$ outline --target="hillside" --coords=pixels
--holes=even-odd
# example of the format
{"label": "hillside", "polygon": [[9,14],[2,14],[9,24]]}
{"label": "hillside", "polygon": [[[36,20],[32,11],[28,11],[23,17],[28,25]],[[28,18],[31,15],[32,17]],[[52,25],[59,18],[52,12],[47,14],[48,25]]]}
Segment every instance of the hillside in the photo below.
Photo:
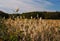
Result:
{"label": "hillside", "polygon": [[30,19],[32,15],[33,18],[38,18],[42,17],[44,19],[60,19],[60,12],[30,12],[19,14],[20,13],[14,14],[9,14],[2,11],[0,11],[0,17],[4,18],[3,17],[9,18],[9,17],[13,18],[13,15],[15,19],[18,15],[20,17],[21,15],[24,19],[24,17]]}
{"label": "hillside", "polygon": [[4,18],[2,17],[8,18],[9,17],[8,13],[2,12],[4,11],[0,11],[0,18]]}

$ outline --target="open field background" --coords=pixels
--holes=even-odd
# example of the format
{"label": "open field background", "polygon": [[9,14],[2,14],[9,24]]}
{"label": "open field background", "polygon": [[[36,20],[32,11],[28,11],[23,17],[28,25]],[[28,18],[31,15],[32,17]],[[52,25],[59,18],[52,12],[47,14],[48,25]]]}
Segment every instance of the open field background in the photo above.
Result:
{"label": "open field background", "polygon": [[60,41],[60,12],[32,12],[24,13],[20,14],[16,12],[17,13],[9,14],[2,11],[0,11],[0,41]]}
{"label": "open field background", "polygon": [[1,19],[0,20],[0,41],[60,41],[60,20],[55,20],[43,19],[39,18],[41,19],[32,19],[34,18],[29,19],[15,18],[14,20],[10,18],[8,19],[3,19],[5,18]]}

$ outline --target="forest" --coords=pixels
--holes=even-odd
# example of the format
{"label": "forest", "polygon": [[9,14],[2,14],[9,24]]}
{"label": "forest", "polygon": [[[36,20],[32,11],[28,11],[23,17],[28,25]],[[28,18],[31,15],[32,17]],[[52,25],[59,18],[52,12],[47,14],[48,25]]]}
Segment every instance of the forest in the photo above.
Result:
{"label": "forest", "polygon": [[30,12],[19,14],[21,13],[17,13],[13,14],[15,13],[10,14],[2,11],[0,11],[0,18],[4,18],[3,17],[7,18],[11,17],[11,18],[15,17],[13,18],[19,17],[20,19],[20,15],[23,19],[24,18],[30,19],[32,15],[32,18],[36,18],[35,19],[42,17],[42,19],[60,19],[60,12],[55,11],[57,12],[45,12],[47,11],[41,12]]}

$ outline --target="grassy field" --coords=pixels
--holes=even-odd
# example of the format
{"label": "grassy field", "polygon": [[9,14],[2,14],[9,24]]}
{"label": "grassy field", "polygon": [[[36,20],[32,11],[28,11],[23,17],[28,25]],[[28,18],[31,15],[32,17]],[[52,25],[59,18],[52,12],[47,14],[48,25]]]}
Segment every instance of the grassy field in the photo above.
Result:
{"label": "grassy field", "polygon": [[60,41],[60,20],[55,20],[43,19],[39,18],[41,19],[31,19],[33,18],[29,19],[15,18],[14,20],[10,18],[8,19],[4,19],[0,20],[0,41]]}

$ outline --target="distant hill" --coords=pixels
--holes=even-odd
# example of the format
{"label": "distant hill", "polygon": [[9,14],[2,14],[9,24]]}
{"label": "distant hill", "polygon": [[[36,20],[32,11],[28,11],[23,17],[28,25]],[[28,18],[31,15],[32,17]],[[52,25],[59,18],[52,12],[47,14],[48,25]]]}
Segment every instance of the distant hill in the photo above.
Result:
{"label": "distant hill", "polygon": [[3,17],[8,18],[10,17],[13,18],[13,15],[15,19],[18,15],[20,17],[21,15],[24,19],[24,17],[30,19],[31,17],[32,15],[32,17],[37,19],[38,18],[42,17],[44,19],[60,19],[60,12],[30,12],[19,14],[20,13],[14,14],[9,14],[2,11],[0,11],[0,17],[3,18]]}
{"label": "distant hill", "polygon": [[29,12],[27,13],[23,13],[22,16],[23,14],[26,18],[30,18],[32,15],[33,18],[37,18],[37,14],[39,19],[41,17],[44,19],[60,19],[60,12]]}
{"label": "distant hill", "polygon": [[2,17],[8,18],[9,17],[8,13],[2,12],[4,11],[0,11],[0,18],[4,18]]}

